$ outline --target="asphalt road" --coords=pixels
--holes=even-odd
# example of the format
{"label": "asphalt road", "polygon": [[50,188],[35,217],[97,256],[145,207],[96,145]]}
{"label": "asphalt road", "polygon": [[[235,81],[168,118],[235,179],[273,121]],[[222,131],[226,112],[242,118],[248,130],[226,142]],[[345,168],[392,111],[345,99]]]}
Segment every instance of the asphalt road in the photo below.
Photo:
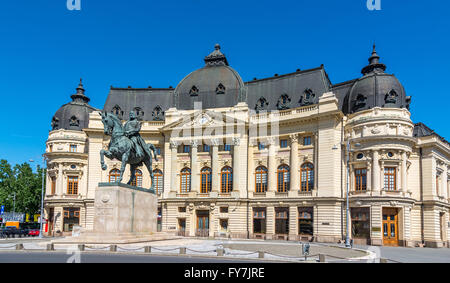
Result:
{"label": "asphalt road", "polygon": [[88,253],[82,253],[78,255],[56,252],[0,252],[0,263],[68,263],[66,262],[75,263],[262,263],[259,261],[250,260],[228,259],[206,258],[195,257],[169,256],[148,255],[126,254],[114,254]]}

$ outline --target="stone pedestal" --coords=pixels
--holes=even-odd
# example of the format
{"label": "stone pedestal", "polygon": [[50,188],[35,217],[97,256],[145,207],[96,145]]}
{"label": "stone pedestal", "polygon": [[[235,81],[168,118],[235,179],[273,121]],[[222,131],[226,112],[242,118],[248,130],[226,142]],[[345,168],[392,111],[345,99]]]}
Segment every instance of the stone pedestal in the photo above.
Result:
{"label": "stone pedestal", "polygon": [[151,233],[157,231],[157,197],[154,192],[147,190],[122,184],[100,183],[96,191],[95,202],[94,233]]}

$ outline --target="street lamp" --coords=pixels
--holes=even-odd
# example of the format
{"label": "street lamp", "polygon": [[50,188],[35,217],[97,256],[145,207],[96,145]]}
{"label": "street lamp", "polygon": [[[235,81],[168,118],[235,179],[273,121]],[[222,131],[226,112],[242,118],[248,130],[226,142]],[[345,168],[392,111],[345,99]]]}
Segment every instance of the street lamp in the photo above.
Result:
{"label": "street lamp", "polygon": [[[41,199],[40,218],[40,232],[38,237],[41,238],[43,238],[43,219],[44,211],[43,213],[44,193],[44,183],[45,161],[45,156],[43,156],[42,159],[42,180],[41,195]],[[33,162],[35,161],[31,159],[28,161]]]}
{"label": "street lamp", "polygon": [[[346,218],[347,230],[346,234],[345,245],[347,248],[351,247],[350,240],[351,227],[350,220],[349,196],[349,192],[350,174],[350,163],[349,165],[350,159],[351,145],[351,141],[349,138],[347,141],[347,152],[346,156],[347,170],[347,174],[346,195]],[[358,147],[362,146],[360,145],[362,144],[357,143],[353,146]]]}

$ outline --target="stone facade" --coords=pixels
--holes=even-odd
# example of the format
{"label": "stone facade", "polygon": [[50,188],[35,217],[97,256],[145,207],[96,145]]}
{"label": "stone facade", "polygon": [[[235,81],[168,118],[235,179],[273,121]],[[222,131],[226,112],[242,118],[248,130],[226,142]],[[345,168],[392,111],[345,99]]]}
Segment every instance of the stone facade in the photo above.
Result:
{"label": "stone facade", "polygon": [[[435,134],[417,136],[407,108],[374,106],[364,110],[351,112],[343,110],[337,90],[320,93],[315,103],[276,111],[256,112],[243,100],[232,106],[203,109],[180,109],[173,107],[165,110],[164,120],[143,120],[141,134],[147,143],[153,143],[160,151],[159,161],[153,163],[154,169],[163,172],[158,198],[160,230],[187,236],[305,240],[323,242],[337,242],[344,239],[346,234],[346,201],[347,165],[349,169],[349,197],[352,237],[356,243],[414,246],[422,243],[430,247],[448,247],[450,227],[450,148],[449,143]],[[99,151],[107,147],[110,138],[104,134],[100,111],[92,111],[88,118],[88,127],[80,131],[60,129],[50,132],[47,144],[48,173],[45,203],[46,215],[50,223],[48,233],[71,231],[65,220],[71,218],[69,208],[79,209],[79,224],[87,230],[93,230],[95,191],[99,183],[111,182],[111,170],[120,168],[120,161],[106,159],[108,171],[101,171]],[[145,167],[140,167],[143,188],[150,188],[150,176]],[[69,194],[69,177],[78,177],[77,192]],[[210,170],[210,175],[202,176],[204,168]],[[224,168],[231,168],[232,175],[225,174]],[[127,170],[124,180],[130,178]],[[190,169],[186,176],[183,169]],[[224,182],[230,182],[230,188]]]}

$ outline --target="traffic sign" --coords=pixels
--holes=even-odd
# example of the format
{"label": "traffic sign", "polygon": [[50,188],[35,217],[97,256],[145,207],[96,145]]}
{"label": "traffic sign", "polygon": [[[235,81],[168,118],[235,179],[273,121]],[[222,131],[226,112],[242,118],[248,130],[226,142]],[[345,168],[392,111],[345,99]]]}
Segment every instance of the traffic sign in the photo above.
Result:
{"label": "traffic sign", "polygon": [[4,213],[5,207],[3,204],[0,209],[0,215],[3,215]]}

